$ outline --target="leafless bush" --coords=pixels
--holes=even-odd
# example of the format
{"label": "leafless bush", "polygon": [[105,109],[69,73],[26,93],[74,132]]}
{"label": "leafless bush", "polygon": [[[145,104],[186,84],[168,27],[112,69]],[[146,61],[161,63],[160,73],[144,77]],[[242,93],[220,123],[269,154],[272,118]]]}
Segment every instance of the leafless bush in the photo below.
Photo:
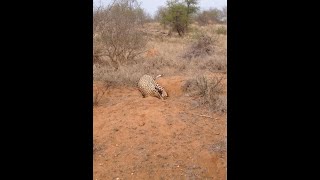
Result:
{"label": "leafless bush", "polygon": [[209,108],[214,111],[219,112],[226,112],[227,107],[226,100],[226,96],[224,93],[223,87],[222,83],[223,77],[217,77],[209,78],[205,76],[198,76],[194,79],[189,80],[183,85],[182,90],[189,93],[190,93],[191,96],[199,96],[199,103],[203,105],[208,105]]}
{"label": "leafless bush", "polygon": [[130,63],[135,60],[136,57],[142,53],[147,41],[138,27],[141,23],[141,9],[137,1],[133,0],[115,0],[113,4],[95,14],[94,23],[94,29],[96,37],[94,39],[94,49],[102,45],[102,50],[94,50],[94,55],[96,59],[102,56],[106,56],[110,62],[109,65],[115,69],[119,69],[124,65]]}
{"label": "leafless bush", "polygon": [[212,55],[214,51],[214,46],[215,40],[210,37],[205,35],[201,35],[201,37],[193,44],[188,48],[186,53],[183,56],[183,58],[191,59],[192,58],[200,57],[204,57],[208,55]]}
{"label": "leafless bush", "polygon": [[197,18],[195,18],[199,25],[202,26],[208,25],[210,22],[211,21],[209,15],[207,11],[204,11],[200,13],[195,17]]}
{"label": "leafless bush", "polygon": [[224,7],[223,10],[218,9],[216,8],[212,9],[212,8],[208,10],[205,10],[201,12],[196,15],[195,19],[198,23],[200,26],[204,26],[210,24],[219,24],[224,23],[227,15],[226,12],[226,7]]}

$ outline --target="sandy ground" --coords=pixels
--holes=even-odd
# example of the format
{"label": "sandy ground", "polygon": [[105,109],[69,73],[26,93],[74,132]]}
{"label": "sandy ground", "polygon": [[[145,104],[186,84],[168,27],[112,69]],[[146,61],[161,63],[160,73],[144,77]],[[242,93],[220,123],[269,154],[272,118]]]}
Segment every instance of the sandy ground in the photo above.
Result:
{"label": "sandy ground", "polygon": [[219,180],[226,179],[226,115],[219,115],[210,113],[203,108],[197,106],[197,102],[194,97],[190,97],[183,93],[180,88],[186,79],[181,76],[175,76],[171,77],[162,77],[158,81],[168,92],[169,98],[163,101],[154,97],[143,98],[137,88],[126,88],[108,89],[101,100],[100,105],[94,107],[94,132],[93,136],[94,140],[94,159],[93,164],[94,176],[94,180],[122,179],[135,179],[139,180],[148,179],[210,179]]}

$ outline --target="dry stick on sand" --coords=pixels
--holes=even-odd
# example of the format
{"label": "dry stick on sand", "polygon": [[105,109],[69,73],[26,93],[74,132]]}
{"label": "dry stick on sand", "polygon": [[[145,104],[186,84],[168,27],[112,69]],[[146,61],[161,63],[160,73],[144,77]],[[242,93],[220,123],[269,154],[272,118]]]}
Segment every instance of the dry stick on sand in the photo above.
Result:
{"label": "dry stick on sand", "polygon": [[213,117],[205,115],[198,115],[198,116],[210,118],[215,119]]}
{"label": "dry stick on sand", "polygon": [[[210,116],[204,115],[200,115],[186,112],[186,113],[196,116],[204,117],[213,119],[214,121],[218,119],[216,118],[214,118]],[[193,124],[202,129],[204,128],[200,126],[195,123],[192,122],[192,124]],[[215,133],[214,131],[210,130],[209,129],[210,132]]]}
{"label": "dry stick on sand", "polygon": [[196,116],[204,117],[208,118],[215,119],[214,117],[206,115],[200,115],[187,112],[186,113]]}

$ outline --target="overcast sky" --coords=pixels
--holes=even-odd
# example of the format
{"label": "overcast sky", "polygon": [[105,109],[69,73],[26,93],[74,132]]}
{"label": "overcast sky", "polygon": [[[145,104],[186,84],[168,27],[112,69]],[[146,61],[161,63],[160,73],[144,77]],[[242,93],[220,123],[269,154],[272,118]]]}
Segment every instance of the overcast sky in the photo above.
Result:
{"label": "overcast sky", "polygon": [[[156,12],[159,6],[165,6],[167,0],[137,0],[142,3],[141,4],[142,8],[143,8],[149,13],[152,15]],[[212,8],[216,8],[223,9],[221,8],[227,5],[227,0],[199,0],[200,3],[199,4],[201,10]],[[100,1],[104,4],[108,4],[111,0],[93,0],[94,4],[94,6],[100,4]]]}

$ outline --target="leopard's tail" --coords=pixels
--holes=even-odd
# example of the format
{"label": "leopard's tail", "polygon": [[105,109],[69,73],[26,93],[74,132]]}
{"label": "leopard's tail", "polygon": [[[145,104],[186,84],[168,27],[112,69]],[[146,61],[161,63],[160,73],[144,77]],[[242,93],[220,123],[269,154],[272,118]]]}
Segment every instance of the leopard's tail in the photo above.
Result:
{"label": "leopard's tail", "polygon": [[155,79],[160,78],[158,77],[162,77],[162,75],[160,74],[156,76]]}

